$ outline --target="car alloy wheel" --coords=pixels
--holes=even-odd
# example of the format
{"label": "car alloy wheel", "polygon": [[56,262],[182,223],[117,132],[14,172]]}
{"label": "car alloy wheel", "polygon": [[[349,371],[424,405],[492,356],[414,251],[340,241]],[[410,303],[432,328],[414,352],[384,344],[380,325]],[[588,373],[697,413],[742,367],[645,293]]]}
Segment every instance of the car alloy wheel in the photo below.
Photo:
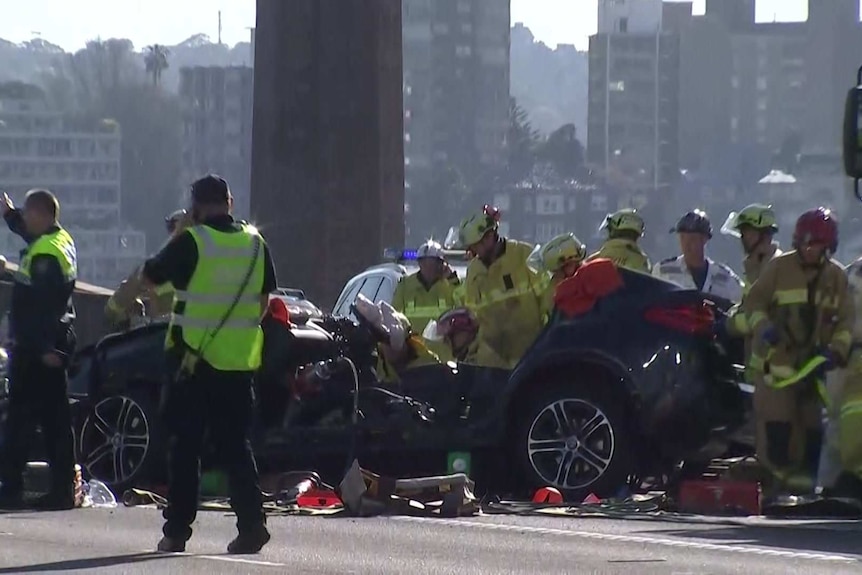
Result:
{"label": "car alloy wheel", "polygon": [[588,401],[581,399],[561,399],[549,404],[539,411],[533,420],[527,435],[528,458],[535,473],[549,485],[568,490],[582,489],[598,481],[605,473],[613,460],[615,447],[614,430],[610,420],[603,411]]}
{"label": "car alloy wheel", "polygon": [[85,421],[81,429],[80,450],[83,465],[90,476],[109,484],[121,484],[134,477],[145,462],[150,446],[150,426],[143,408],[132,398],[124,396],[115,396],[104,399],[97,404]]}

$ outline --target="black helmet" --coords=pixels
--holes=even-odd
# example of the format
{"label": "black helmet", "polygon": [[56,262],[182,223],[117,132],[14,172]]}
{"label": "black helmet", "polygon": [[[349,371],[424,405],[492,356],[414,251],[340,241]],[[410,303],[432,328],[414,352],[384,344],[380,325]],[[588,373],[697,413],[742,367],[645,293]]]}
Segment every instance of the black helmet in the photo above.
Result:
{"label": "black helmet", "polygon": [[697,233],[705,235],[710,238],[712,237],[712,225],[706,213],[699,209],[688,212],[681,217],[670,231],[670,233]]}

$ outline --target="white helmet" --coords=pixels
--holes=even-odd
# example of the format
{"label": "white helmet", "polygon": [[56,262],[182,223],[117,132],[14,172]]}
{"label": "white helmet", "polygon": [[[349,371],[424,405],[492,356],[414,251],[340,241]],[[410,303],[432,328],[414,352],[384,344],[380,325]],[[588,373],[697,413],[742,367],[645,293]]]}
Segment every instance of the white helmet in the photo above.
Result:
{"label": "white helmet", "polygon": [[433,240],[429,240],[419,247],[417,251],[417,260],[425,258],[435,258],[441,260],[445,260],[442,246],[437,242]]}

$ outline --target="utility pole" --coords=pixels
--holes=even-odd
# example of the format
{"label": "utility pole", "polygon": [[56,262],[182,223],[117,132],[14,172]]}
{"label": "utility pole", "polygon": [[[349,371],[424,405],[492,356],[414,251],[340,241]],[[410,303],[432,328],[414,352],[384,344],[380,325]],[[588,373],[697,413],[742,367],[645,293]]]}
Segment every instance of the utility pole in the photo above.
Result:
{"label": "utility pole", "polygon": [[222,43],[222,13],[220,9],[218,12],[218,44],[221,45]]}

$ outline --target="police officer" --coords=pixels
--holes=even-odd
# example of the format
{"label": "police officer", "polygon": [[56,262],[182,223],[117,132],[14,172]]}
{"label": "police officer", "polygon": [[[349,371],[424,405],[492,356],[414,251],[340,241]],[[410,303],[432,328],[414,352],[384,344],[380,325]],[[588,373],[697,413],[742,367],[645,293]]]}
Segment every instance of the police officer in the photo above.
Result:
{"label": "police officer", "polygon": [[[770,260],[744,299],[743,306],[753,334],[749,367],[755,387],[754,406],[757,429],[757,458],[771,470],[778,488],[793,491],[810,492],[818,467],[822,440],[821,417],[822,388],[816,382],[835,367],[846,365],[851,346],[851,331],[854,320],[854,308],[843,267],[830,258],[838,246],[837,222],[829,209],[820,208],[804,212],[796,222],[793,239],[794,250]],[[794,383],[798,373],[818,356],[826,360],[817,373]]]}
{"label": "police officer", "polygon": [[[141,298],[147,298],[146,315],[151,319],[157,319],[169,316],[172,310],[174,293],[173,286],[169,283],[159,286],[154,292],[145,290],[141,281],[140,268],[136,268],[120,285],[111,296],[106,305],[105,312],[112,325],[122,329],[132,326],[133,318],[144,315],[144,307]],[[165,218],[165,222],[169,241],[177,236],[191,223],[189,214],[185,209],[175,211]]]}
{"label": "police officer", "polygon": [[51,474],[50,492],[37,501],[37,506],[49,509],[70,509],[74,507],[74,452],[71,417],[67,394],[66,366],[74,347],[73,323],[75,314],[71,299],[77,274],[76,248],[72,236],[58,224],[59,204],[55,196],[47,190],[38,189],[27,192],[22,210],[16,209],[7,195],[3,195],[3,214],[10,230],[24,239],[27,245],[22,253],[19,268],[14,277],[9,323],[12,345],[9,369],[10,391],[5,438],[5,453],[0,492],[0,506],[8,508],[22,505],[23,482],[22,475],[27,461],[29,437],[36,423],[42,426]]}
{"label": "police officer", "polygon": [[725,264],[716,262],[705,256],[705,248],[712,236],[712,225],[706,213],[701,210],[695,210],[685,213],[669,232],[678,234],[682,255],[662,260],[653,267],[653,275],[676,283],[686,288],[699,290],[730,302],[741,302],[744,283],[733,270]]}
{"label": "police officer", "polygon": [[[417,260],[419,269],[416,273],[402,277],[394,292],[392,306],[408,318],[413,329],[421,333],[430,321],[436,320],[441,314],[455,306],[456,297],[455,292],[460,283],[457,275],[446,263],[442,246],[436,242],[429,240],[417,249]],[[445,362],[452,358],[446,347],[432,343],[427,347]]]}
{"label": "police officer", "polygon": [[165,389],[162,408],[170,440],[168,458],[170,482],[163,535],[157,549],[166,552],[183,552],[198,508],[199,466],[204,436],[206,432],[228,475],[231,505],[237,517],[238,536],[227,546],[229,554],[256,553],[271,539],[265,525],[257,468],[248,436],[254,411],[252,376],[260,365],[263,337],[259,321],[267,309],[268,294],[278,287],[269,248],[253,226],[235,221],[231,215],[233,199],[226,181],[210,174],[191,185],[192,218],[195,223],[146,262],[142,272],[145,288],[171,283],[177,291],[166,343],[168,364],[177,375]]}
{"label": "police officer", "polygon": [[607,215],[600,226],[599,231],[607,230],[607,238],[601,247],[599,251],[589,256],[588,261],[599,258],[609,259],[619,266],[641,272],[650,273],[651,265],[649,258],[638,244],[639,239],[643,236],[645,228],[645,222],[635,209],[623,209]]}
{"label": "police officer", "polygon": [[464,305],[473,311],[478,319],[480,328],[478,337],[506,362],[512,369],[533,342],[544,325],[541,303],[543,284],[538,274],[528,265],[527,260],[533,249],[531,245],[506,238],[499,234],[499,210],[486,205],[483,210],[463,220],[459,228],[459,243],[475,256],[469,264],[464,285]]}

